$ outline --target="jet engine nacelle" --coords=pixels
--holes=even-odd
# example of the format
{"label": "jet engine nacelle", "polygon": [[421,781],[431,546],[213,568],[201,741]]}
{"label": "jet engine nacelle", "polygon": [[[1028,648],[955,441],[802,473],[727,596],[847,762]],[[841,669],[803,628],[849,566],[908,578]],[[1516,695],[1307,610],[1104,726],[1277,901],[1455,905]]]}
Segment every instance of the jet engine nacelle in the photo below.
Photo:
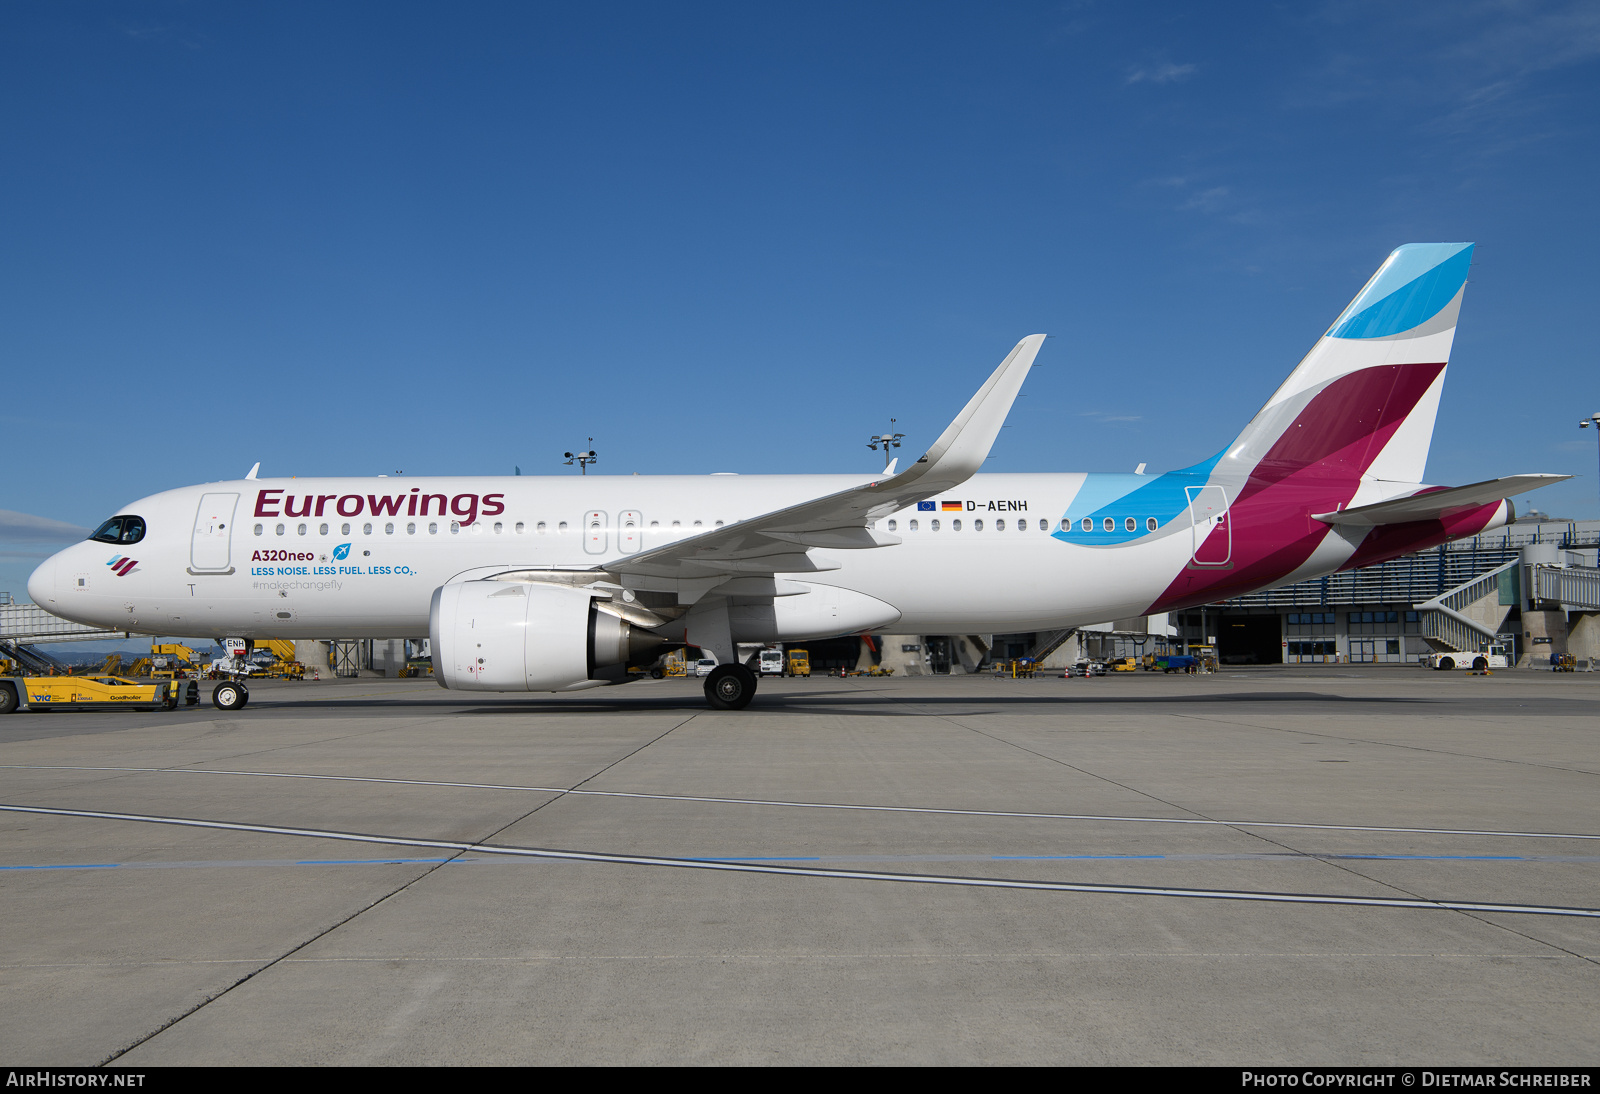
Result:
{"label": "jet engine nacelle", "polygon": [[538,583],[475,580],[444,585],[434,592],[430,612],[430,639],[436,681],[447,689],[487,691],[560,691],[577,690],[625,680],[629,662],[665,643],[664,638],[636,628],[603,608],[605,602],[586,589]]}

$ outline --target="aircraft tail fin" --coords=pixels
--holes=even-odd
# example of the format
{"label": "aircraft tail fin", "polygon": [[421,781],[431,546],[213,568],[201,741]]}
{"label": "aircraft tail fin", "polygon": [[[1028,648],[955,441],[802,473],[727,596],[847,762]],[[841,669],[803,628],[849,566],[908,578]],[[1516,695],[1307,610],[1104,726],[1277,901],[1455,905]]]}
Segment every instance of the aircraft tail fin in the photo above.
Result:
{"label": "aircraft tail fin", "polygon": [[1474,245],[1470,243],[1428,243],[1403,245],[1395,250],[1224,454],[1217,472],[1248,481],[1247,493],[1290,477],[1330,479],[1352,484],[1364,479],[1421,483]]}

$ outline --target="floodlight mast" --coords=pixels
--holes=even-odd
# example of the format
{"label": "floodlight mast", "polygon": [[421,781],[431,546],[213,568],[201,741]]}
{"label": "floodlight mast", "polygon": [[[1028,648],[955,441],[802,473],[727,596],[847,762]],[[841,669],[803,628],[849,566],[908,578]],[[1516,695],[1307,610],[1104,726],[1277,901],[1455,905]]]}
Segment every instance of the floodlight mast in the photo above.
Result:
{"label": "floodlight mast", "polygon": [[1600,434],[1600,411],[1586,419],[1580,420],[1580,428],[1587,428],[1593,423],[1596,427],[1597,434]]}
{"label": "floodlight mast", "polygon": [[591,436],[588,440],[590,446],[589,450],[575,453],[570,451],[564,453],[565,458],[564,465],[569,466],[575,463],[580,466],[580,475],[586,475],[587,466],[598,461],[598,457],[592,448],[593,439]]}
{"label": "floodlight mast", "polygon": [[891,418],[889,431],[881,435],[873,435],[869,440],[868,447],[876,451],[881,445],[884,453],[886,472],[893,460],[892,449],[901,447],[901,441],[906,434],[893,431],[897,419]]}

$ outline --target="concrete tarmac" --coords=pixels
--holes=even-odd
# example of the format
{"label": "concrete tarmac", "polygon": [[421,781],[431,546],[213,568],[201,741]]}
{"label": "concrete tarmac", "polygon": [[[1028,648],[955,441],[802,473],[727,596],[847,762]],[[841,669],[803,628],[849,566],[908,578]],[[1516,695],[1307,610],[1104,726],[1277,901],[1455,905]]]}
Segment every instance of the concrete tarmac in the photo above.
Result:
{"label": "concrete tarmac", "polygon": [[734,714],[707,710],[695,680],[661,680],[564,696],[460,696],[422,680],[257,683],[243,711],[17,713],[0,720],[0,1060],[9,1065],[738,1063],[1387,1065],[1391,1064],[1596,1065],[1600,1050],[1600,676],[1521,671],[1476,677],[1404,667],[1286,666],[1194,676],[764,680],[754,707]]}

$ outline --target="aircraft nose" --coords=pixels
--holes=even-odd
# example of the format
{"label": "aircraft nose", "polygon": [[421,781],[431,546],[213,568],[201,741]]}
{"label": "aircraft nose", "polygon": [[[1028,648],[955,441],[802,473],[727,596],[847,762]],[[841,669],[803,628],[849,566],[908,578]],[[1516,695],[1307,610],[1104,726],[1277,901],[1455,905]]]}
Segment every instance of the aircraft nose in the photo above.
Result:
{"label": "aircraft nose", "polygon": [[28,595],[34,604],[46,606],[54,602],[56,591],[56,578],[57,556],[52,556],[37,567],[28,580],[27,585]]}

